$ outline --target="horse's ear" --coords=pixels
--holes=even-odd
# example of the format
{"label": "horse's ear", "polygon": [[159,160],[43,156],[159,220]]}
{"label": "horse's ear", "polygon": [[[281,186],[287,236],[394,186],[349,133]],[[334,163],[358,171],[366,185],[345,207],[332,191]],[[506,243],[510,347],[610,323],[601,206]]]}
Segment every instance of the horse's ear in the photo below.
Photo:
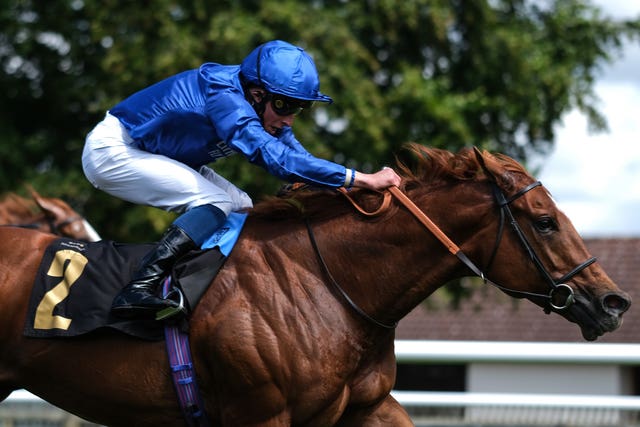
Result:
{"label": "horse's ear", "polygon": [[64,216],[64,211],[51,200],[41,196],[34,188],[27,184],[27,188],[36,204],[43,212],[47,217],[52,218],[59,218]]}
{"label": "horse's ear", "polygon": [[35,203],[43,210],[45,210],[42,205],[43,203],[46,204],[45,200],[44,199],[31,185],[27,184],[25,184],[26,189],[27,189]]}
{"label": "horse's ear", "polygon": [[476,158],[479,164],[482,168],[487,177],[494,182],[498,182],[495,176],[491,171],[487,165],[483,154],[478,148],[474,146],[473,148],[476,156]]}

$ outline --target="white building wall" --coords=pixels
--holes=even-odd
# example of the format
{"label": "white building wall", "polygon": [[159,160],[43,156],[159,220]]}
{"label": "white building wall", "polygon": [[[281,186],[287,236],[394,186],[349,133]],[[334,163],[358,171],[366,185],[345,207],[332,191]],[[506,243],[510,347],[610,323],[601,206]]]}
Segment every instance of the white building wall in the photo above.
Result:
{"label": "white building wall", "polygon": [[545,393],[599,395],[618,395],[628,393],[629,386],[628,375],[624,375],[622,367],[611,365],[574,365],[564,364],[560,365],[544,364],[473,363],[469,363],[467,374],[467,392],[524,393]]}

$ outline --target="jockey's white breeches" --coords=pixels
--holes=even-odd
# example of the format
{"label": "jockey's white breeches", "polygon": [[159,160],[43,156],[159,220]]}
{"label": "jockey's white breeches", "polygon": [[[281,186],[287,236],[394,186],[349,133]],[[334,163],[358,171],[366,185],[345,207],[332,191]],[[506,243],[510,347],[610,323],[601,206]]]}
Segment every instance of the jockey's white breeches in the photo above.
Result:
{"label": "jockey's white breeches", "polygon": [[124,127],[116,117],[107,113],[104,120],[97,125],[87,136],[82,156],[82,162],[84,173],[93,186],[114,196],[133,203],[157,207],[169,211],[181,213],[200,205],[209,204],[216,206],[226,214],[252,207],[251,197],[205,165],[197,171],[186,165],[170,158],[141,150],[132,145],[133,141]]}

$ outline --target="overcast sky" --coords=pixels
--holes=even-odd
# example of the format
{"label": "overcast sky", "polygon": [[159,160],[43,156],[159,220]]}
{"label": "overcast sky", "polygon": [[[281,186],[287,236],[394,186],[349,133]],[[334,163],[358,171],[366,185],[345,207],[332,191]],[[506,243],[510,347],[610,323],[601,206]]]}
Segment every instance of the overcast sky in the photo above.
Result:
{"label": "overcast sky", "polygon": [[[590,135],[588,130],[586,118],[577,112],[571,112],[564,119],[563,126],[559,127],[553,154],[544,161],[538,177],[552,193],[559,206],[569,217],[583,237],[640,237],[640,45],[628,43],[622,57],[606,68],[594,88],[600,100],[599,110],[608,118],[609,132]],[[599,5],[605,13],[617,18],[635,18],[640,16],[640,0],[598,0],[593,3]]]}

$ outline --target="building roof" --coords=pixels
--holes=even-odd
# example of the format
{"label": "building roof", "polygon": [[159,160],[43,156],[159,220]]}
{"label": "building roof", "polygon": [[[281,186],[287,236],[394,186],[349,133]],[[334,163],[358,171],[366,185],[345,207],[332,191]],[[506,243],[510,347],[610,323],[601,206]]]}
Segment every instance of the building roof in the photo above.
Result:
{"label": "building roof", "polygon": [[[547,316],[540,307],[526,300],[510,298],[492,286],[480,284],[472,285],[475,289],[471,297],[462,301],[457,309],[452,309],[441,291],[435,293],[416,308],[399,323],[396,335],[396,339],[425,340],[473,340],[506,341],[571,342],[580,342],[584,341],[577,325],[568,321],[554,312]],[[597,257],[599,262],[610,277],[621,289],[627,292],[636,303],[640,305],[640,238],[593,238],[585,240],[586,245],[593,256]],[[610,343],[640,343],[640,309],[632,305],[629,311],[625,313],[623,325],[617,330],[600,337],[597,342]]]}

